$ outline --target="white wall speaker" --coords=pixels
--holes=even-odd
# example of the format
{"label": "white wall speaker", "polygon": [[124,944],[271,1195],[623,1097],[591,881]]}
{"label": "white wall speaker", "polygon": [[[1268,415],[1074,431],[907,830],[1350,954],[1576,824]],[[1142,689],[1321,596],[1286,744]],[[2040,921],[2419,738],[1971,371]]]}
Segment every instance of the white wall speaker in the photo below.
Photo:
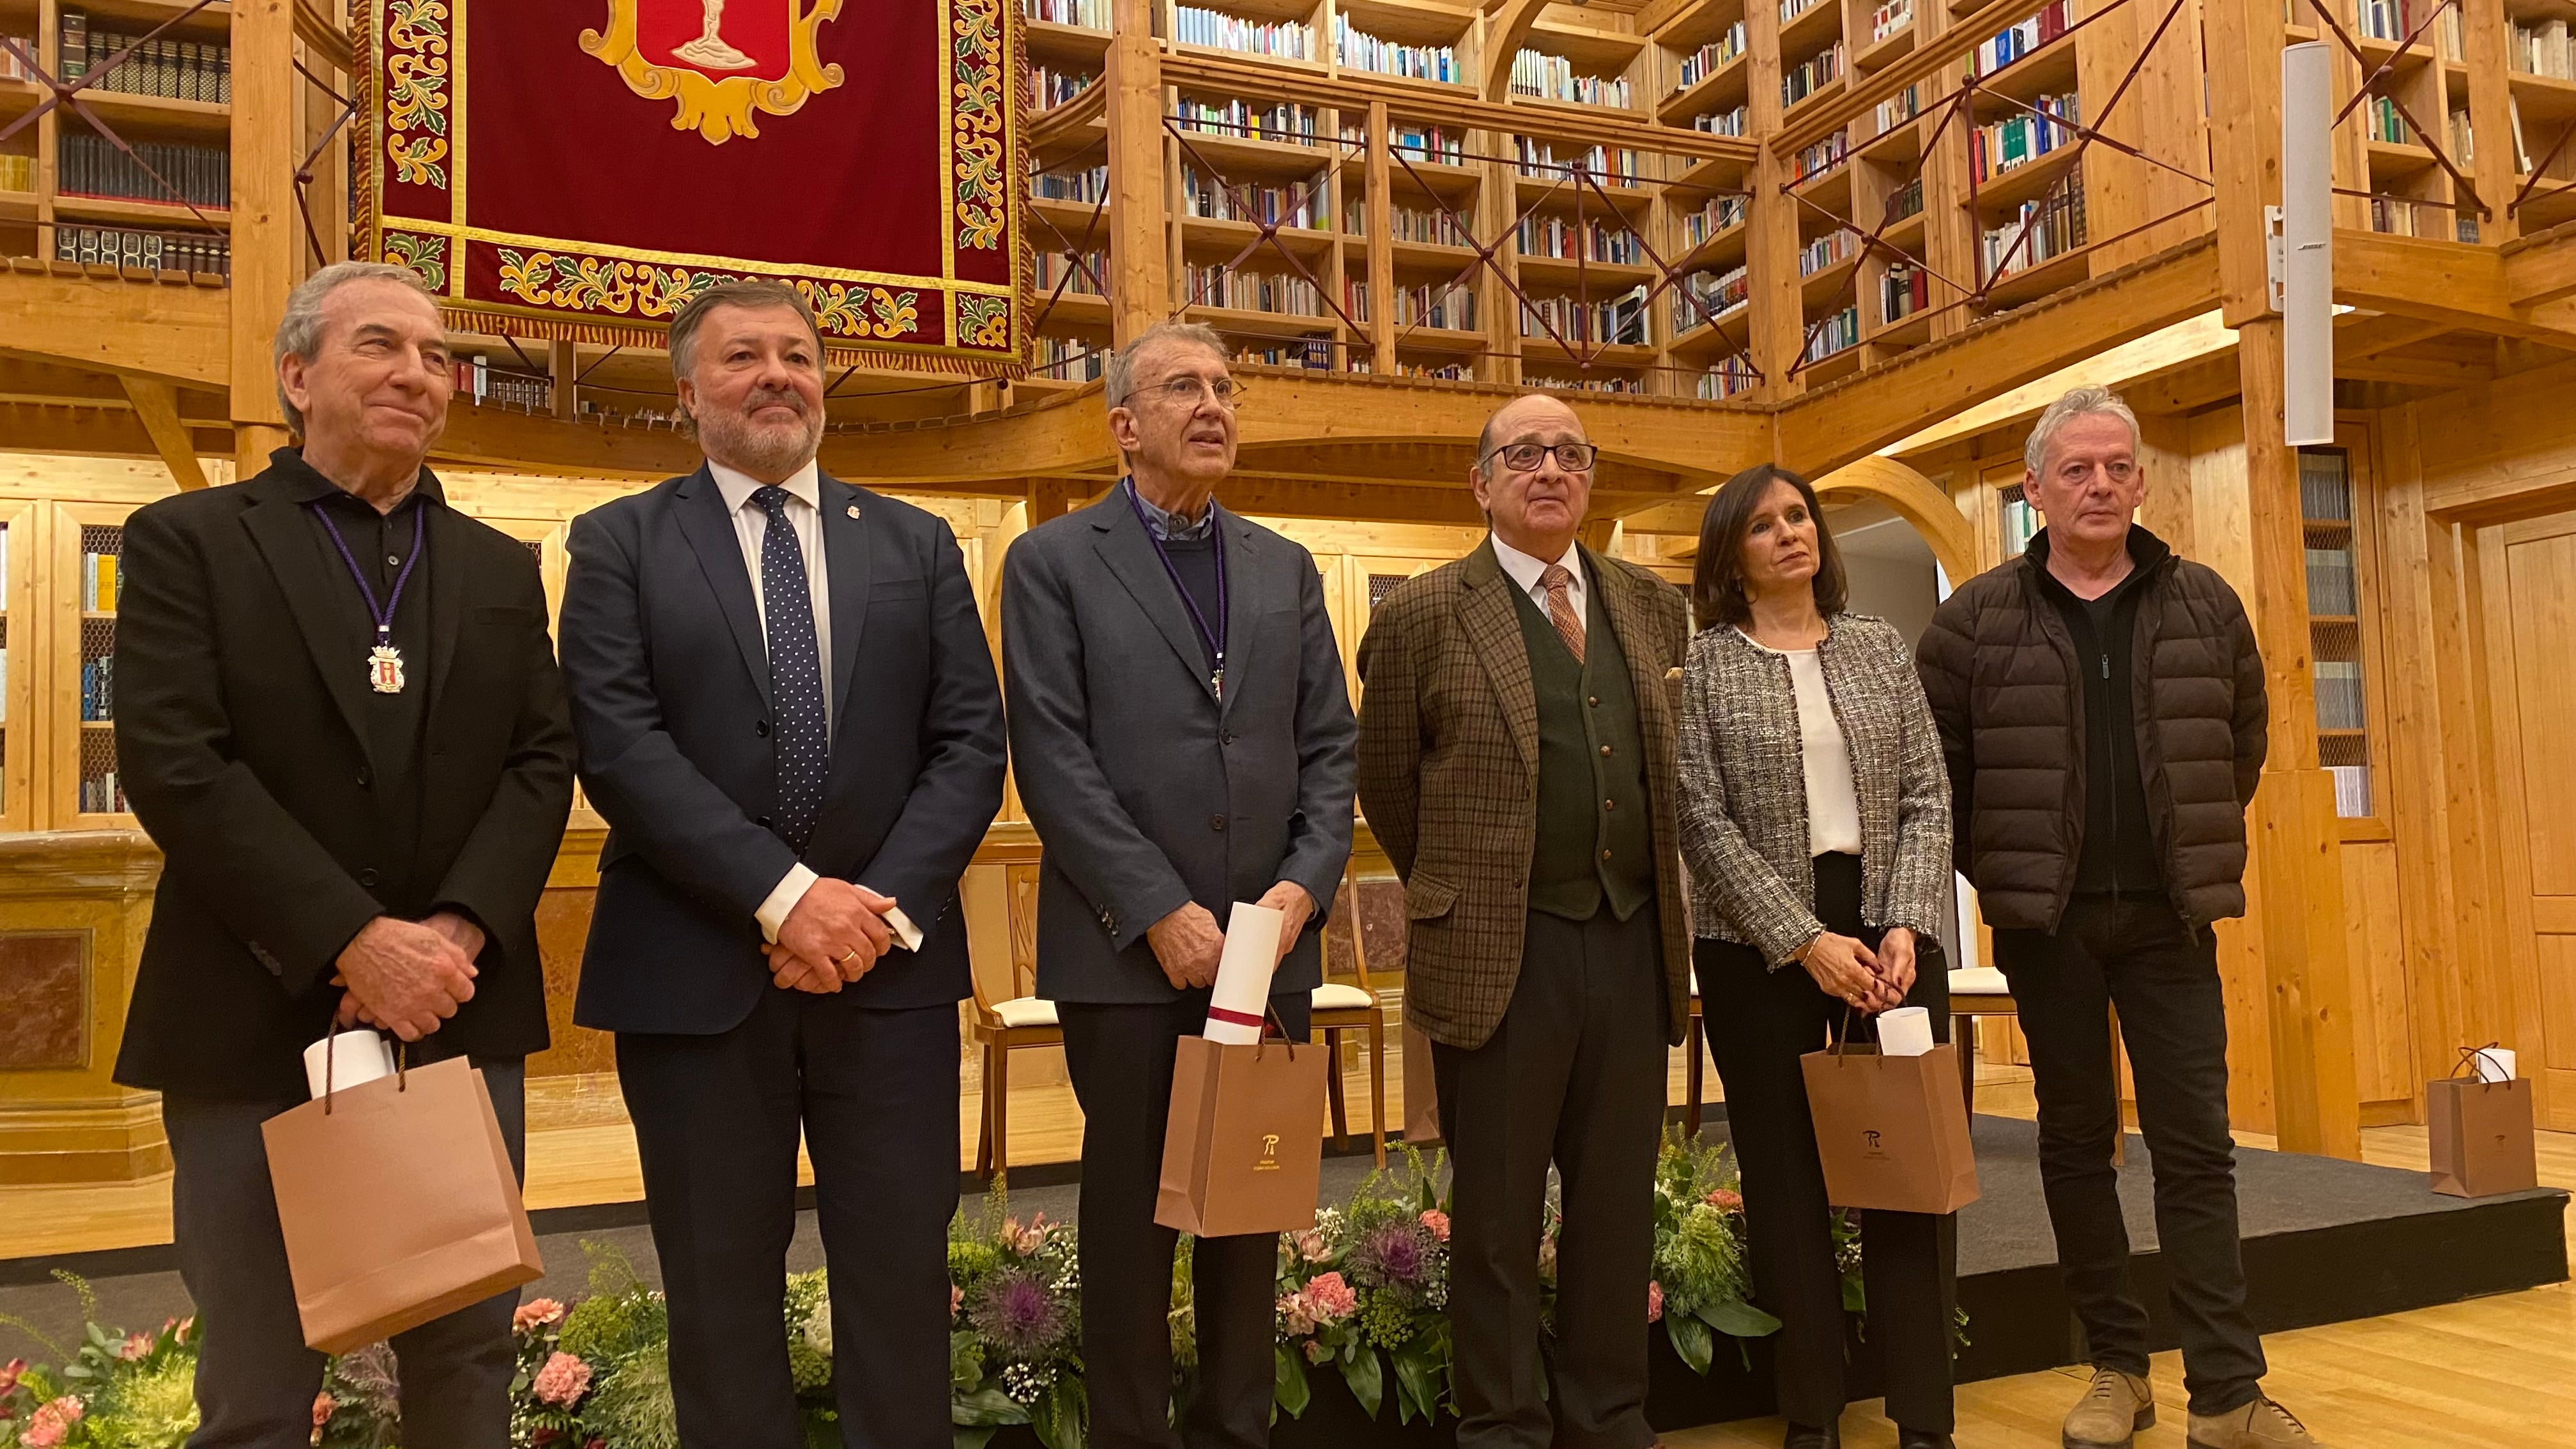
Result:
{"label": "white wall speaker", "polygon": [[2332,179],[2331,174],[2332,68],[2330,47],[2320,41],[2287,45],[2282,52],[2282,197],[2275,250],[2276,301],[2284,318],[2284,431],[2289,446],[2328,445],[2334,442],[2333,379]]}

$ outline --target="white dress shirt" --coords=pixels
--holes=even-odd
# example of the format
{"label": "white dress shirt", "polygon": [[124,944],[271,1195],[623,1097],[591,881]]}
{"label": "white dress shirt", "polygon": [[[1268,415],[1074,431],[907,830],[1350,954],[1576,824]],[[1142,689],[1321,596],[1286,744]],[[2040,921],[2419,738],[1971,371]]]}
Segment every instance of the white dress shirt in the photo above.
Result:
{"label": "white dress shirt", "polygon": [[[837,705],[831,672],[831,617],[827,560],[820,512],[818,464],[811,460],[779,485],[790,496],[784,513],[795,533],[804,565],[822,675],[828,741]],[[727,505],[760,616],[764,648],[768,637],[762,551],[771,518],[753,496],[765,484],[728,466],[709,459],[708,467]],[[765,939],[774,944],[787,918],[819,876],[799,861],[784,875],[755,913]],[[899,907],[885,916],[904,948],[918,951],[923,938]]]}
{"label": "white dress shirt", "polygon": [[[1498,560],[1505,571],[1535,603],[1542,615],[1548,615],[1548,593],[1541,581],[1548,562],[1525,553],[1507,544],[1496,533],[1491,540]],[[1570,543],[1561,558],[1555,561],[1567,569],[1572,578],[1566,593],[1577,623],[1588,629],[1587,584],[1578,544]]]}
{"label": "white dress shirt", "polygon": [[1862,840],[1848,740],[1835,715],[1817,649],[1775,650],[1739,630],[1748,643],[1788,661],[1802,740],[1802,759],[1811,857],[1831,853],[1861,854]]}

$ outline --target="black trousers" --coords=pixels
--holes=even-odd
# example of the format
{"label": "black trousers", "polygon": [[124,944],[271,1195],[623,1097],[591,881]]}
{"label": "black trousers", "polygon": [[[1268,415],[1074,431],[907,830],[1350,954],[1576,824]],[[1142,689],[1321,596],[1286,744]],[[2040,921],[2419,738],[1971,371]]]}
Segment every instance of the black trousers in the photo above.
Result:
{"label": "black trousers", "polygon": [[[1851,1014],[1795,963],[1771,970],[1755,948],[1704,938],[1694,948],[1706,1033],[1724,1087],[1730,1135],[1742,1174],[1753,1286],[1757,1303],[1782,1321],[1774,1371],[1779,1412],[1792,1423],[1819,1427],[1837,1422],[1846,1404],[1845,1315],[1831,1235],[1830,1210],[1799,1058],[1825,1047],[1847,1020],[1852,1041],[1875,1040],[1875,1018]],[[1887,1416],[1901,1427],[1939,1433],[1953,1430],[1951,1335],[1955,1298],[1955,1216],[1872,1210],[1862,1215],[1861,1236],[1868,1337],[1884,1354]],[[1830,930],[1876,946],[1884,932],[1861,922],[1861,863],[1856,855],[1832,854],[1815,859],[1817,917]],[[1905,1003],[1927,1009],[1936,1040],[1948,1039],[1947,982],[1935,941],[1918,942],[1918,971]]]}
{"label": "black trousers", "polygon": [[[191,1449],[302,1449],[313,1440],[313,1405],[322,1385],[326,1357],[305,1345],[259,1124],[304,1099],[238,1100],[167,1092],[161,1109],[174,1160],[174,1233],[182,1280],[197,1313],[199,1354],[195,1385],[201,1423],[187,1441]],[[394,1337],[404,1444],[422,1449],[503,1449],[509,1438],[509,1388],[517,1364],[510,1323],[520,1295],[513,1289]],[[524,1173],[524,1060],[477,1058],[515,1168]],[[445,1056],[433,1045],[413,1053],[417,1063]]]}
{"label": "black trousers", "polygon": [[[1652,1260],[1652,1176],[1663,1124],[1668,1053],[1658,910],[1651,904],[1623,923],[1604,910],[1583,923],[1530,912],[1518,980],[1501,1024],[1485,1045],[1471,1050],[1433,1044],[1439,1108],[1453,1171],[1450,1318],[1462,1449],[1643,1449],[1657,1438],[1643,1415],[1647,1377],[1646,1299]],[[1550,1162],[1559,1174],[1561,1213],[1552,1362],[1542,1364],[1539,1257]]]}
{"label": "black trousers", "polygon": [[2107,1015],[2116,1004],[2136,1089],[2141,1128],[2152,1159],[2157,1234],[2180,1336],[2192,1412],[2220,1414],[2253,1400],[2266,1367],[2259,1338],[2246,1312],[2227,1095],[2226,1020],[2212,932],[2188,926],[2160,895],[2077,895],[2055,931],[1995,931],[1996,958],[2012,989],[2031,1057],[2038,1108],[2041,1171],[2062,1271],[2095,1365],[2143,1376],[2148,1371],[2148,1316],[2127,1282],[2130,1245],[2117,1196],[2112,1150],[2121,1127]]}
{"label": "black trousers", "polygon": [[[1057,1003],[1070,1077],[1085,1118],[1079,1207],[1082,1340],[1091,1443],[1097,1449],[1260,1449],[1268,1443],[1274,1388],[1273,1351],[1278,1243],[1275,1234],[1201,1238],[1192,1247],[1192,1298],[1198,1365],[1195,1392],[1174,1422],[1170,1324],[1172,1268],[1179,1234],[1154,1222],[1177,1041],[1205,1029],[1208,993],[1198,990],[1166,1004]],[[1291,1038],[1306,1039],[1312,1003],[1304,991],[1275,995],[1270,1002]]]}
{"label": "black trousers", "polygon": [[634,1125],[652,1232],[668,1302],[672,1383],[681,1443],[689,1449],[804,1449],[783,1329],[786,1255],[794,1232],[799,1128],[814,1170],[818,1226],[827,1261],[841,1442],[852,1449],[935,1449],[950,1442],[946,1227],[958,1204],[959,1026],[953,1005],[873,1011],[840,996],[771,989],[742,1023],[718,1035],[618,1034],[617,1059],[622,1091]]}

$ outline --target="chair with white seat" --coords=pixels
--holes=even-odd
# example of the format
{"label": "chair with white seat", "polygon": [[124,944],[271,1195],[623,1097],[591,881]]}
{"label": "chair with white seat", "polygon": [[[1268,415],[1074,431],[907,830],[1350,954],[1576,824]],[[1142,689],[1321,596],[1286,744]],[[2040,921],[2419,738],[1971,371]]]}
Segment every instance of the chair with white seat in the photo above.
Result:
{"label": "chair with white seat", "polygon": [[1951,1038],[1958,1052],[1964,1101],[1971,1115],[1974,1110],[1976,1038],[1976,1019],[1987,1016],[2016,1017],[2018,1012],[2009,984],[2002,971],[1991,967],[1954,968],[1948,972],[1948,987],[1952,1027]]}
{"label": "chair with white seat", "polygon": [[984,1181],[1007,1169],[1010,1052],[1020,1049],[1061,1046],[1063,1038],[1054,1003],[1022,992],[1011,948],[1010,901],[1007,866],[993,863],[970,866],[962,880],[960,902],[969,938],[973,1011],[970,1038],[983,1049],[980,1123],[975,1173]]}
{"label": "chair with white seat", "polygon": [[[1384,1014],[1370,980],[1359,902],[1360,880],[1347,866],[1325,934],[1323,959],[1328,978],[1311,992],[1311,1036],[1320,1036],[1327,1046],[1330,1116],[1337,1147],[1348,1139],[1347,1114],[1341,1059],[1342,1033],[1365,1030],[1371,1082],[1371,1137],[1376,1164],[1385,1164],[1386,1120]],[[1347,922],[1352,983],[1329,979],[1332,964],[1334,925]]]}

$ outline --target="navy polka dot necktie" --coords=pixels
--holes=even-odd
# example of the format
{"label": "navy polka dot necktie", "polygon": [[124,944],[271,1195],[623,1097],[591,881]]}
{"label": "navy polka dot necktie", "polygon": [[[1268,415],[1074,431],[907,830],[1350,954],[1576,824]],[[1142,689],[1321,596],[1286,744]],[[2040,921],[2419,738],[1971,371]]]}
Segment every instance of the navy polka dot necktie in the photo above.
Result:
{"label": "navy polka dot necktie", "polygon": [[808,842],[822,806],[828,768],[829,740],[819,652],[806,567],[800,543],[785,509],[790,495],[778,486],[763,486],[752,495],[767,516],[761,551],[764,615],[777,718],[773,732],[777,773],[776,832],[801,854]]}

